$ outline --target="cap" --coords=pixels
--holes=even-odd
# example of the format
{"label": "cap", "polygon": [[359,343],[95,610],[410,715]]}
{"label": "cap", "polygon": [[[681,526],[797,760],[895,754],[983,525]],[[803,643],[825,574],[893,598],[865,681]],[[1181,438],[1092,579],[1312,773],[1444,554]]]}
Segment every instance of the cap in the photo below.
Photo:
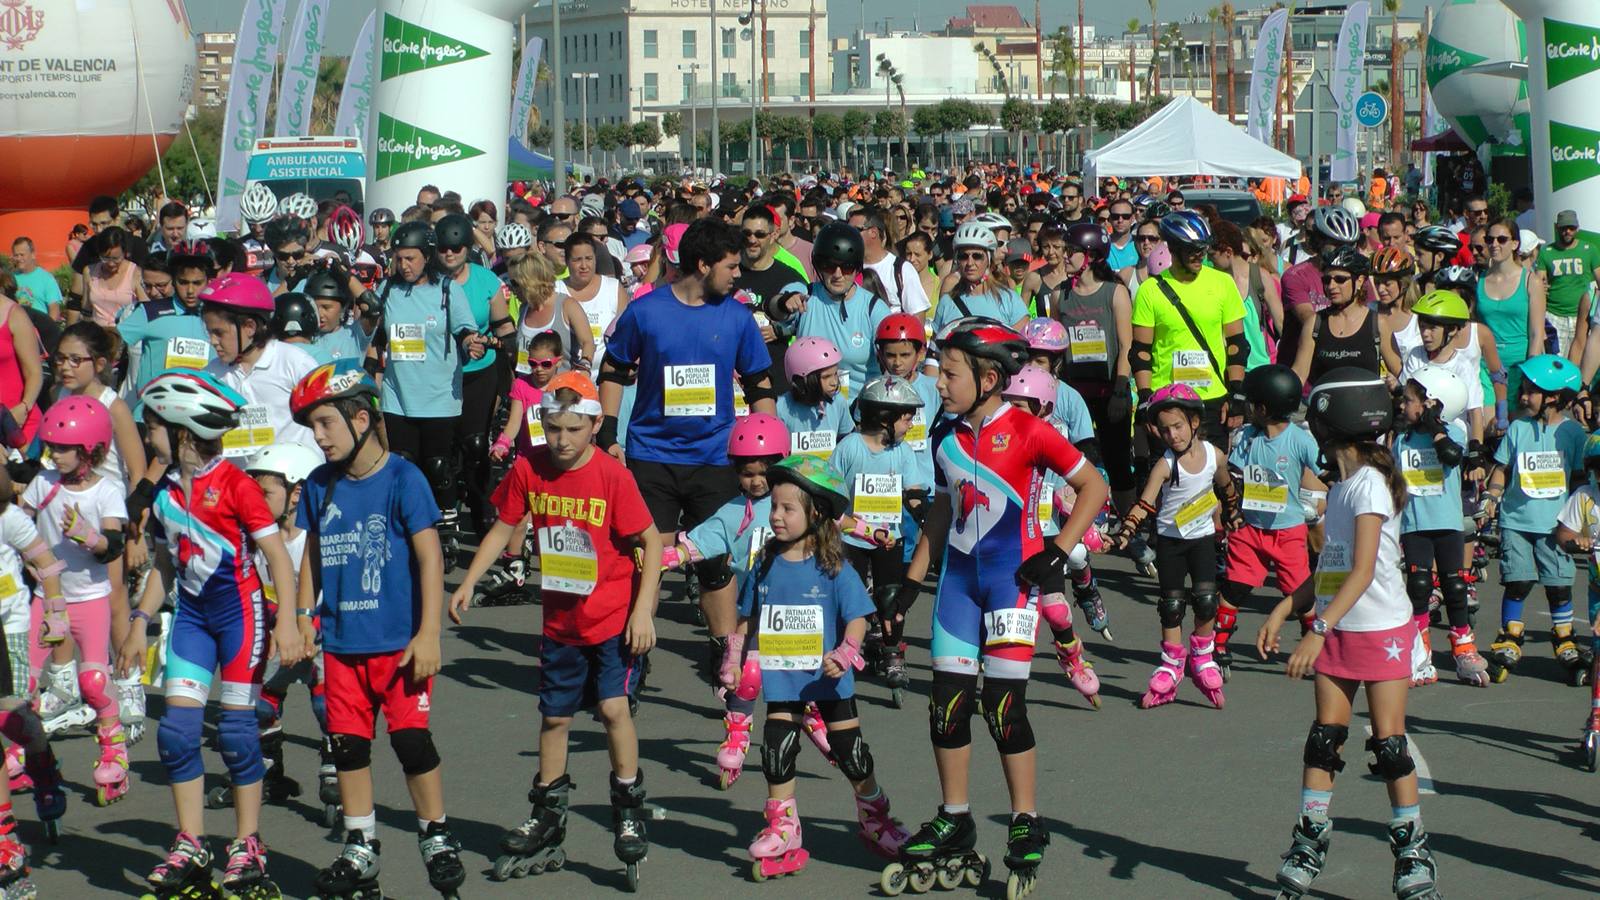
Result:
{"label": "cap", "polygon": [[1571,227],[1575,228],[1580,226],[1577,211],[1569,209],[1560,211],[1556,217],[1555,224],[1556,228]]}
{"label": "cap", "polygon": [[541,410],[546,413],[556,413],[562,410],[563,405],[555,396],[556,392],[563,388],[570,389],[579,395],[579,402],[570,407],[570,411],[584,415],[599,416],[603,414],[597,387],[588,376],[580,372],[570,371],[558,374],[545,386],[540,402]]}
{"label": "cap", "polygon": [[678,246],[689,225],[683,223],[679,223],[667,227],[663,232],[663,247],[666,258],[672,265],[677,266],[679,262]]}
{"label": "cap", "polygon": [[1365,228],[1378,227],[1381,217],[1377,212],[1368,212],[1360,218],[1360,227]]}
{"label": "cap", "polygon": [[624,219],[636,220],[642,217],[642,213],[638,204],[635,200],[630,198],[623,200],[617,204],[617,210],[620,217]]}
{"label": "cap", "polygon": [[1032,246],[1026,239],[1019,239],[1008,241],[1005,259],[1006,264],[1017,262],[1031,262]]}
{"label": "cap", "polygon": [[1519,244],[1520,252],[1524,254],[1531,254],[1539,248],[1546,242],[1535,233],[1528,229],[1520,229],[1519,240]]}

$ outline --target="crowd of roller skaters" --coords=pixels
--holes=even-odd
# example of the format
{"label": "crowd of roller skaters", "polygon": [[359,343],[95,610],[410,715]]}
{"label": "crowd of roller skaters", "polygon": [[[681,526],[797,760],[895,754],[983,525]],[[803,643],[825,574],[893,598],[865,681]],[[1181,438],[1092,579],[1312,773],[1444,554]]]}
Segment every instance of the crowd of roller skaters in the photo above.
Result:
{"label": "crowd of roller skaters", "polygon": [[[465,880],[428,721],[443,628],[482,604],[540,602],[538,761],[527,818],[502,837],[493,877],[526,877],[566,863],[568,727],[591,707],[606,730],[616,854],[636,889],[650,818],[634,720],[664,573],[682,569],[698,595],[708,639],[704,671],[724,712],[720,787],[739,780],[754,740],[769,793],[749,852],[756,881],[807,865],[795,767],[813,744],[847,780],[887,895],[987,880],[967,788],[974,714],[1000,751],[1011,812],[1004,861],[1012,900],[1034,891],[1050,832],[1035,799],[1035,740],[1026,700],[1036,641],[1047,640],[1071,687],[1098,708],[1099,682],[1079,628],[1128,637],[1151,603],[1108,610],[1093,574],[1096,554],[1127,553],[1153,582],[1160,657],[1139,706],[1171,704],[1186,679],[1220,709],[1251,592],[1279,598],[1252,643],[1267,658],[1291,619],[1299,626],[1287,674],[1318,681],[1298,815],[1276,880],[1286,896],[1304,895],[1324,865],[1355,691],[1364,685],[1373,723],[1367,746],[1392,801],[1393,892],[1405,900],[1439,895],[1405,732],[1407,692],[1438,680],[1432,635],[1446,635],[1455,678],[1481,688],[1507,681],[1525,651],[1525,602],[1539,585],[1550,607],[1550,648],[1576,684],[1595,684],[1583,739],[1591,768],[1600,744],[1600,686],[1573,612],[1575,563],[1590,572],[1586,622],[1600,614],[1600,452],[1589,317],[1600,257],[1565,211],[1548,243],[1468,200],[1460,221],[1430,225],[1426,203],[1383,212],[1293,197],[1286,221],[1230,222],[1161,180],[1091,184],[1057,173],[982,165],[960,172],[771,178],[763,184],[602,182],[561,197],[518,182],[501,205],[426,188],[402,215],[250,189],[239,236],[212,237],[170,203],[151,229],[97,199],[65,294],[32,276],[33,241],[19,240],[0,304],[0,433],[11,455],[0,485],[0,576],[9,678],[0,713],[9,781],[0,778],[0,895],[34,896],[10,798],[27,790],[51,834],[67,803],[49,735],[88,726],[101,747],[91,778],[102,806],[129,792],[129,747],[151,731],[175,800],[177,837],[148,876],[154,898],[274,897],[259,809],[301,790],[283,769],[282,707],[295,684],[306,684],[322,740],[319,800],[345,845],[307,891],[326,898],[381,897],[371,752],[380,713],[417,814],[419,847],[433,889],[452,897]],[[889,723],[860,716],[855,679],[880,678],[898,708],[908,684],[906,617],[924,593],[933,608],[925,690],[942,802],[916,829],[896,819],[864,735]],[[1505,596],[1487,648],[1474,635],[1478,589],[1496,558]],[[227,786],[204,791],[204,719],[214,698],[212,743],[227,767]],[[204,836],[204,808],[232,806],[237,834],[224,846]],[[146,728],[145,685],[165,694],[158,723]]]}

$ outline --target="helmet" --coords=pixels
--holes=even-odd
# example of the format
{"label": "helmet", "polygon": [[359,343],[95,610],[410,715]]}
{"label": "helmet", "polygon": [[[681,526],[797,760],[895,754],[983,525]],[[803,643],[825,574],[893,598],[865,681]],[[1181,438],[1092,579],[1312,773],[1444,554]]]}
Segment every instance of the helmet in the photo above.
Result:
{"label": "helmet", "polygon": [[788,456],[769,469],[767,475],[768,483],[774,486],[784,483],[793,484],[809,495],[825,519],[831,523],[847,512],[849,490],[842,476],[825,461],[816,456],[797,454]]}
{"label": "helmet", "polygon": [[1048,318],[1035,318],[1028,321],[1022,328],[1022,335],[1030,351],[1054,353],[1064,353],[1071,347],[1065,326],[1056,320]]}
{"label": "helmet", "polygon": [[1389,275],[1408,276],[1414,273],[1416,265],[1416,260],[1410,252],[1400,248],[1386,247],[1376,252],[1371,259],[1371,268],[1374,275]]}
{"label": "helmet", "polygon": [[198,299],[203,303],[224,307],[231,311],[269,317],[275,313],[276,307],[271,291],[263,281],[253,275],[240,273],[227,273],[210,281],[200,293]]}
{"label": "helmet", "polygon": [[93,397],[70,395],[51,405],[44,415],[39,430],[40,439],[47,444],[80,447],[90,452],[97,448],[103,449],[110,446],[113,435],[111,417],[105,406]]}
{"label": "helmet", "polygon": [[163,372],[151,380],[140,393],[140,400],[146,413],[153,413],[166,423],[187,429],[202,439],[214,440],[235,427],[239,410],[247,404],[245,398],[207,373],[198,370],[182,369]]}
{"label": "helmet", "polygon": [[437,247],[469,247],[473,245],[473,223],[465,214],[451,213],[439,219],[434,226],[435,240]]}
{"label": "helmet", "polygon": [[1475,290],[1479,279],[1479,272],[1471,266],[1447,265],[1437,271],[1434,275],[1434,284],[1436,288],[1457,287],[1470,291]]}
{"label": "helmet", "polygon": [[1439,253],[1453,254],[1460,251],[1461,245],[1456,233],[1441,225],[1431,225],[1418,229],[1413,236],[1413,242],[1418,249]]}
{"label": "helmet", "polygon": [[825,338],[817,337],[806,337],[796,341],[789,347],[784,355],[784,363],[785,375],[791,382],[798,378],[802,379],[815,372],[821,371],[831,366],[838,366],[842,361],[842,355],[836,345]]}
{"label": "helmet", "polygon": [[1172,263],[1171,250],[1164,241],[1158,243],[1148,252],[1146,260],[1147,269],[1152,276],[1158,275],[1170,268]]}
{"label": "helmet", "polygon": [[319,333],[320,329],[316,307],[311,297],[302,292],[287,292],[276,297],[276,307],[271,323],[271,329],[276,337],[300,337],[313,338]]}
{"label": "helmet", "polygon": [[864,246],[860,232],[845,222],[837,221],[823,226],[815,235],[812,254],[813,267],[820,273],[825,266],[836,265],[859,271],[864,263]]}
{"label": "helmet", "polygon": [[991,228],[981,222],[974,220],[962,224],[955,232],[952,242],[953,249],[960,249],[964,247],[973,247],[992,252],[997,246],[997,240]]}
{"label": "helmet", "polygon": [[1590,435],[1586,441],[1583,456],[1585,466],[1589,466],[1600,461],[1600,431]]}
{"label": "helmet", "polygon": [[1263,405],[1269,417],[1278,418],[1286,417],[1298,409],[1303,393],[1302,380],[1289,365],[1270,364],[1256,367],[1247,372],[1243,381],[1243,390],[1248,403]]}
{"label": "helmet", "polygon": [[1351,196],[1344,199],[1341,204],[1340,208],[1358,220],[1362,217],[1368,214],[1368,210],[1364,202],[1357,197]]}
{"label": "helmet", "polygon": [[326,462],[322,454],[302,444],[285,442],[271,445],[261,450],[246,467],[246,474],[270,473],[280,476],[290,487],[305,481],[314,469]]}
{"label": "helmet", "polygon": [[399,224],[393,232],[392,245],[395,249],[408,248],[421,250],[426,256],[432,254],[436,241],[434,228],[426,222],[419,220]]}
{"label": "helmet", "polygon": [[994,212],[986,212],[976,217],[974,221],[989,228],[991,232],[1003,229],[1010,231],[1016,230],[1014,223],[1002,214]]}
{"label": "helmet", "polygon": [[269,222],[264,230],[264,239],[268,246],[274,249],[293,243],[305,244],[309,238],[309,231],[301,220],[288,218],[278,218]]}
{"label": "helmet", "polygon": [[921,398],[906,379],[891,375],[883,375],[869,381],[863,388],[856,402],[863,407],[869,405],[907,411],[913,411],[921,408],[923,404]]}
{"label": "helmet", "polygon": [[1545,393],[1565,390],[1577,392],[1581,385],[1581,377],[1577,366],[1565,358],[1554,354],[1543,354],[1526,360],[1518,364],[1526,381]]}
{"label": "helmet", "polygon": [[376,409],[378,389],[375,381],[358,360],[347,359],[320,366],[305,375],[293,389],[290,396],[290,411],[297,424],[306,425],[306,416],[313,407],[334,399],[368,397]]}
{"label": "helmet", "polygon": [[1470,312],[1464,300],[1452,291],[1444,290],[1434,290],[1418,299],[1411,310],[1419,317],[1445,323],[1464,324],[1470,320]]}
{"label": "helmet", "polygon": [[1041,415],[1046,415],[1053,409],[1057,393],[1057,380],[1047,372],[1036,367],[1028,366],[1010,378],[1002,392],[1002,397],[1006,399],[1025,399],[1037,401],[1040,405]]}
{"label": "helmet", "polygon": [[240,200],[240,213],[246,225],[265,223],[275,217],[279,207],[278,199],[271,189],[265,183],[255,182],[248,187]]}
{"label": "helmet", "polygon": [[1440,421],[1449,422],[1461,417],[1467,408],[1468,392],[1464,382],[1453,371],[1438,365],[1425,365],[1416,371],[1407,381],[1418,384],[1427,400],[1437,401],[1441,404]]}
{"label": "helmet", "polygon": [[1105,259],[1110,251],[1103,229],[1099,225],[1090,223],[1076,223],[1066,230],[1066,244],[1069,252],[1082,251],[1092,259]]}
{"label": "helmet", "polygon": [[926,345],[926,331],[922,320],[916,316],[908,313],[895,313],[886,317],[878,326],[875,337],[877,343],[897,341],[911,341],[920,348]]}
{"label": "helmet", "polygon": [[346,281],[342,280],[335,272],[328,268],[318,267],[308,275],[301,287],[301,292],[313,300],[321,299],[336,300],[346,304],[351,300]]}
{"label": "helmet", "polygon": [[730,435],[728,446],[728,456],[736,458],[751,458],[773,456],[786,456],[790,450],[790,434],[785,424],[772,414],[754,412],[735,423]]}
{"label": "helmet", "polygon": [[1202,414],[1204,410],[1203,402],[1193,388],[1183,383],[1173,383],[1158,389],[1145,404],[1146,411],[1152,420],[1160,412],[1170,408],[1174,408]]}
{"label": "helmet", "polygon": [[391,210],[387,208],[380,207],[375,209],[369,214],[368,221],[370,225],[375,227],[383,224],[393,225],[396,220],[394,215]]}
{"label": "helmet", "polygon": [[358,213],[349,206],[341,205],[333,210],[329,216],[326,230],[330,241],[352,255],[358,252],[364,239],[365,229]]}
{"label": "helmet", "polygon": [[1210,228],[1203,216],[1193,210],[1184,209],[1169,212],[1158,221],[1158,228],[1163,239],[1174,251],[1179,246],[1191,248],[1204,248],[1210,246],[1212,239]]}
{"label": "helmet", "polygon": [[1326,248],[1321,255],[1324,270],[1336,269],[1349,272],[1353,275],[1360,276],[1368,274],[1370,265],[1367,257],[1362,254],[1352,245],[1337,245]]}
{"label": "helmet", "polygon": [[519,223],[513,222],[497,227],[495,231],[495,242],[496,246],[503,249],[516,248],[526,248],[532,246],[533,238],[527,227]]}
{"label": "helmet", "polygon": [[1340,244],[1354,244],[1359,239],[1360,233],[1359,220],[1343,207],[1320,207],[1315,212],[1313,218],[1313,228],[1328,240]]}
{"label": "helmet", "polygon": [[189,261],[193,260],[198,262],[209,270],[214,270],[216,266],[216,257],[211,245],[207,240],[185,240],[177,243],[169,250],[168,257],[169,262],[175,265],[181,260]]}
{"label": "helmet", "polygon": [[1029,353],[1026,341],[1012,329],[993,319],[973,316],[960,318],[948,323],[934,340],[941,349],[955,349],[974,357],[986,359],[999,365],[1003,375],[1007,380],[1027,365]]}
{"label": "helmet", "polygon": [[1308,399],[1307,422],[1314,437],[1322,443],[1334,440],[1352,441],[1373,439],[1389,430],[1393,421],[1393,399],[1385,381],[1375,373],[1358,367],[1344,366],[1326,373],[1321,381],[1313,387]]}
{"label": "helmet", "polygon": [[303,220],[314,219],[317,214],[317,203],[308,195],[302,192],[296,192],[285,197],[278,203],[278,214],[285,217]]}

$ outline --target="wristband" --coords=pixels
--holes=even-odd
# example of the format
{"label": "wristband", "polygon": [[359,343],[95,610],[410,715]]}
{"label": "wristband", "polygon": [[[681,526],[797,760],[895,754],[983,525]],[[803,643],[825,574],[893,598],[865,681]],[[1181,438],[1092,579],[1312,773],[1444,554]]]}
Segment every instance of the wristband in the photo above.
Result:
{"label": "wristband", "polygon": [[858,640],[846,636],[835,649],[828,654],[827,658],[832,660],[847,672],[853,669],[859,670],[865,668],[865,663],[860,654],[860,645]]}
{"label": "wristband", "polygon": [[295,613],[297,617],[309,618],[313,618],[315,614],[314,609],[302,608],[296,608]]}
{"label": "wristband", "polygon": [[510,449],[512,442],[503,435],[497,438],[491,448],[492,451],[502,451]]}
{"label": "wristband", "polygon": [[139,619],[144,620],[147,624],[151,622],[152,618],[150,614],[141,609],[136,608],[130,612],[128,618],[129,622]]}
{"label": "wristband", "polygon": [[596,443],[603,450],[608,450],[617,443],[618,427],[618,418],[614,416],[604,416],[599,430],[596,436]]}

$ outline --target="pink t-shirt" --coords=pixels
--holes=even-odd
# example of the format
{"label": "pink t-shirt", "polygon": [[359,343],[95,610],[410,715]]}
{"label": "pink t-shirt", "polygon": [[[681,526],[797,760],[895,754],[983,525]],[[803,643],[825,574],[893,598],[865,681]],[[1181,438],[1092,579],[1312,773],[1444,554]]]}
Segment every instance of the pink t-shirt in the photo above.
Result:
{"label": "pink t-shirt", "polygon": [[511,399],[518,401],[523,405],[522,421],[518,428],[515,445],[518,453],[525,456],[531,453],[534,447],[545,445],[540,406],[542,391],[528,380],[526,376],[518,376],[512,382],[509,393]]}

